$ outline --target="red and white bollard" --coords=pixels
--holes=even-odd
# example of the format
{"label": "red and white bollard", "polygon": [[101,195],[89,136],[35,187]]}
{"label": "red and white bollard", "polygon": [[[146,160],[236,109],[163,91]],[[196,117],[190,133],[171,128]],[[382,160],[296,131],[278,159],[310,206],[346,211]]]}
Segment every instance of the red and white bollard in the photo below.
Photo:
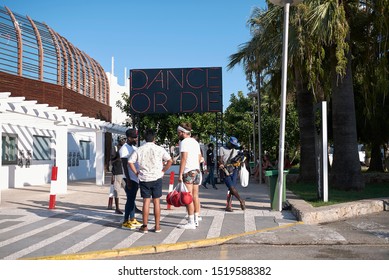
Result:
{"label": "red and white bollard", "polygon": [[51,179],[50,196],[49,205],[49,209],[53,209],[55,208],[56,194],[55,188],[55,184],[57,180],[58,168],[57,166],[53,166],[52,169]]}
{"label": "red and white bollard", "polygon": [[[169,186],[168,193],[172,192],[173,191],[174,179],[174,171],[171,171],[170,176]],[[171,207],[172,205],[168,203],[167,206],[167,210],[171,210]]]}

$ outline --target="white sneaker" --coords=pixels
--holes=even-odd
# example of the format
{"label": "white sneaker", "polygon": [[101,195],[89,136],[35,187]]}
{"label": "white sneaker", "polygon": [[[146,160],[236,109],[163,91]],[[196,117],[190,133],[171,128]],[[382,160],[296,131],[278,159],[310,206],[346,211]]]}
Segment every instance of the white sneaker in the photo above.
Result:
{"label": "white sneaker", "polygon": [[[197,217],[198,221],[202,221],[202,217],[200,216]],[[189,217],[187,215],[186,220],[189,221]]]}
{"label": "white sneaker", "polygon": [[186,223],[188,224],[180,225],[179,224],[178,228],[183,229],[196,229],[196,225],[193,223]]}
{"label": "white sneaker", "polygon": [[199,222],[202,221],[202,217],[197,217],[199,218],[195,219],[195,226],[198,227],[199,226]]}

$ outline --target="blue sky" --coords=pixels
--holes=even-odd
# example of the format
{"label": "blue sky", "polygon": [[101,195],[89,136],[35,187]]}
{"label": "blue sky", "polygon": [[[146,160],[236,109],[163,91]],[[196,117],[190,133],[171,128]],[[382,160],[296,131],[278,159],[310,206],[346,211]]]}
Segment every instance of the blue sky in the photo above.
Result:
{"label": "blue sky", "polygon": [[29,16],[36,21],[44,22],[82,51],[84,51],[101,64],[105,71],[111,71],[111,61],[113,56],[115,61],[114,73],[119,79],[119,84],[124,84],[124,69],[161,68],[204,67],[223,67],[223,107],[226,108],[229,104],[230,95],[239,91],[248,92],[243,67],[237,66],[231,70],[227,71],[228,57],[238,51],[239,45],[250,40],[250,34],[247,22],[254,7],[266,8],[265,0],[136,0],[113,0],[109,1],[91,0],[0,0],[1,5],[7,7],[16,13]]}

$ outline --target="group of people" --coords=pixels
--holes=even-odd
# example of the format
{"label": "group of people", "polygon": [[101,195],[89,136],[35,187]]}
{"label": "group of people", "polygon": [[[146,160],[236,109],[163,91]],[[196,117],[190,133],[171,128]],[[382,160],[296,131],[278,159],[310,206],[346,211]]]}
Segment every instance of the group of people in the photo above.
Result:
{"label": "group of people", "polygon": [[139,182],[137,176],[129,170],[128,160],[133,151],[136,150],[137,138],[136,130],[132,129],[126,130],[126,136],[119,136],[117,140],[118,141],[117,145],[113,147],[111,154],[112,175],[111,184],[111,188],[108,203],[108,209],[112,209],[112,203],[114,198],[116,208],[115,213],[122,215],[123,213],[119,207],[119,193],[121,188],[123,188],[126,194],[126,201],[124,213],[124,220],[121,227],[134,229],[143,225],[135,219],[135,212],[141,213],[142,211],[136,208],[135,201],[139,186],[138,185]]}
{"label": "group of people", "polygon": [[[124,212],[122,227],[129,229],[137,229],[144,234],[149,231],[148,225],[151,199],[153,203],[155,224],[152,231],[161,232],[160,217],[161,212],[160,201],[162,194],[162,179],[165,173],[171,166],[173,161],[169,153],[162,147],[155,143],[156,135],[154,130],[148,128],[144,134],[145,144],[137,148],[138,135],[135,129],[128,129],[126,133],[126,138],[120,138],[118,145],[112,154],[112,170],[113,176],[112,181],[114,192],[110,195],[108,207],[112,209],[112,201],[111,197],[115,198],[116,214],[123,214],[119,208],[118,195],[123,180],[127,199]],[[178,183],[184,183],[194,200],[186,206],[188,216],[187,223],[178,225],[181,229],[196,229],[202,219],[200,213],[199,187],[202,177],[199,164],[204,161],[201,151],[199,142],[192,135],[192,127],[190,123],[182,123],[176,128],[179,141],[179,150],[181,158],[178,175]],[[217,159],[217,165],[224,173],[224,181],[228,189],[226,211],[232,212],[232,201],[233,195],[239,200],[241,210],[246,210],[245,201],[240,197],[236,188],[239,166],[245,159],[244,155],[240,152],[237,138],[231,136],[226,146],[220,148],[220,153]],[[213,150],[213,144],[208,145],[207,162],[209,173],[203,184],[210,183],[215,189],[214,170],[215,164]],[[142,214],[142,223],[135,218],[135,201],[138,188],[143,199]],[[118,165],[119,161],[122,168]]]}
{"label": "group of people", "polygon": [[[151,129],[147,129],[144,134],[145,144],[138,148],[137,145],[138,136],[135,129],[130,129],[126,131],[126,142],[119,141],[118,146],[112,154],[111,160],[113,167],[117,165],[117,169],[112,168],[113,177],[112,182],[120,181],[124,182],[124,189],[127,197],[122,225],[122,228],[131,229],[139,229],[139,232],[148,233],[148,224],[150,204],[152,199],[154,206],[155,226],[153,231],[157,232],[161,231],[160,222],[160,198],[162,195],[162,178],[167,169],[171,166],[172,160],[168,152],[162,147],[155,144],[155,131]],[[142,223],[135,218],[136,208],[135,202],[138,189],[140,189],[141,196],[143,200],[142,210],[137,212],[142,213]],[[117,203],[115,213],[120,214],[120,210]],[[117,191],[113,194],[116,203],[118,200],[117,195]],[[120,184],[118,182],[114,188],[117,189]],[[117,162],[120,157],[120,168]],[[122,173],[115,171],[121,169]],[[112,206],[109,201],[108,207]]]}

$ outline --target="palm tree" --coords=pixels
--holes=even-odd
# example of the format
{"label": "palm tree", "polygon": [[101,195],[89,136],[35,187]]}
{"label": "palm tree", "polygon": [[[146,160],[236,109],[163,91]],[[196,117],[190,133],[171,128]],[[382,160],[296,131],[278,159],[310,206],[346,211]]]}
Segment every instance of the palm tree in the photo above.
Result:
{"label": "palm tree", "polygon": [[[272,95],[278,98],[280,94],[280,90],[282,42],[282,33],[281,24],[283,10],[277,6],[270,6],[268,10],[254,9],[251,17],[249,21],[253,36],[252,40],[242,45],[237,53],[230,56],[229,69],[240,63],[244,65],[249,82],[253,83],[252,77],[256,77],[255,73],[263,73],[272,85]],[[314,99],[312,93],[308,88],[308,76],[304,66],[301,62],[302,57],[300,52],[303,47],[301,43],[301,32],[303,31],[298,24],[298,19],[295,26],[291,26],[289,45],[290,60],[293,65],[292,79],[296,92],[297,105],[299,120],[300,142],[300,171],[299,180],[305,182],[314,182],[316,177],[315,158],[313,103]],[[298,18],[298,12],[292,14],[292,17]],[[287,94],[291,94],[294,90],[289,90]]]}
{"label": "palm tree", "polygon": [[360,137],[371,149],[371,158],[368,171],[384,171],[382,161],[381,146],[388,142],[389,138],[389,102],[388,98],[389,90],[389,17],[387,16],[389,12],[389,0],[378,0],[374,1],[367,1],[363,7],[354,8],[352,22],[352,26],[359,32],[351,33],[351,37],[354,42],[352,50],[354,58],[353,68],[356,87],[357,107],[363,114],[357,121],[359,124]]}
{"label": "palm tree", "polygon": [[332,109],[332,123],[334,148],[333,163],[330,178],[330,183],[332,187],[347,190],[359,190],[364,188],[364,182],[359,161],[357,146],[357,136],[354,97],[351,62],[350,41],[349,16],[350,7],[357,1],[333,0],[319,1],[315,0],[307,1],[312,12],[307,26],[311,31],[312,37],[316,39],[319,44],[323,44],[329,48],[329,57],[331,69]]}

